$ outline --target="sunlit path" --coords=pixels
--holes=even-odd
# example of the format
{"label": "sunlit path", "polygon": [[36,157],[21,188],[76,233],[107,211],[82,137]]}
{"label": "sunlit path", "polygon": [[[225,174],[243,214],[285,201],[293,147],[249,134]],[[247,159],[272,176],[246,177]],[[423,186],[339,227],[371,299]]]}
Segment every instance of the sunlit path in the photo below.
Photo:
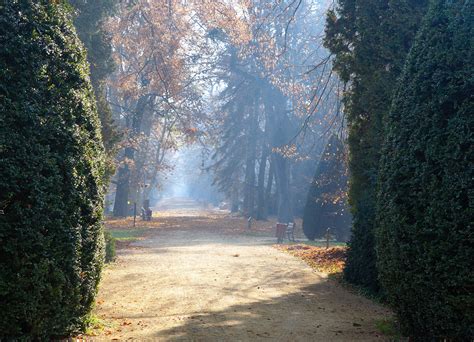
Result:
{"label": "sunlit path", "polygon": [[103,0],[31,1],[0,0],[0,341],[98,340],[221,341],[352,341],[357,340],[474,341],[473,213],[474,71],[474,0],[210,0]]}
{"label": "sunlit path", "polygon": [[[179,217],[163,215],[158,217],[166,223],[144,240],[134,243],[120,252],[118,261],[105,271],[98,298],[97,315],[112,325],[102,332],[101,338],[177,340],[245,340],[272,339],[309,341],[314,340],[376,340],[380,338],[375,327],[376,321],[387,318],[389,314],[385,309],[363,298],[350,293],[336,283],[315,272],[300,260],[271,248],[268,238],[233,236],[217,234],[204,229],[200,220],[211,214],[210,224],[217,226],[226,224],[224,216],[218,216],[215,212],[183,207],[188,201],[172,199],[168,204]],[[186,210],[194,217],[186,217]],[[193,230],[193,221],[199,227]]]}
{"label": "sunlit path", "polygon": [[195,200],[185,197],[172,197],[168,198],[165,198],[158,202],[153,209],[156,212],[170,211],[173,210],[188,209],[188,214],[191,209],[197,210],[195,209],[202,209],[202,205]]}

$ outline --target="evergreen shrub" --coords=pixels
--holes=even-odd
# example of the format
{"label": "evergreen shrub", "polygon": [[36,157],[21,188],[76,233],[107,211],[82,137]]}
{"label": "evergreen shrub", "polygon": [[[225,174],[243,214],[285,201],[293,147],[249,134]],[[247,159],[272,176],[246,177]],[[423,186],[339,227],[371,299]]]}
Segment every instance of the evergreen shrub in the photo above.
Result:
{"label": "evergreen shrub", "polygon": [[0,203],[3,213],[0,218],[0,340],[45,340],[69,335],[83,330],[94,300],[103,262],[103,235],[102,226],[104,157],[99,122],[88,74],[89,70],[84,50],[76,35],[70,16],[69,7],[64,1],[26,1],[13,0],[0,3]]}
{"label": "evergreen shrub", "polygon": [[474,121],[474,2],[461,0],[438,0],[433,2],[407,60],[387,121],[387,133],[380,170],[376,236],[379,277],[388,299],[398,315],[404,333],[417,339],[432,340],[445,338],[468,340],[474,338],[474,281],[472,265],[474,258],[473,229],[473,197]]}

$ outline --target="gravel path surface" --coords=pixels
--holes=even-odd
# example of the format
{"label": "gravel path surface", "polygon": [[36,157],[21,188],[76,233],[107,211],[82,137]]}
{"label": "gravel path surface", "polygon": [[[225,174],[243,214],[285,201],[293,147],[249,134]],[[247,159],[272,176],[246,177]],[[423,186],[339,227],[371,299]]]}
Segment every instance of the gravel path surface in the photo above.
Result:
{"label": "gravel path surface", "polygon": [[[193,217],[198,217],[194,211],[188,215],[186,210],[160,218],[165,222],[160,229],[156,229],[143,240],[134,243],[120,251],[117,262],[106,269],[99,292],[96,314],[110,325],[103,330],[96,340],[126,339],[175,341],[247,341],[264,340],[287,341],[323,341],[384,340],[376,331],[375,322],[390,317],[390,311],[364,298],[349,292],[334,281],[314,271],[301,260],[272,248],[268,238],[221,235],[202,229],[193,229]],[[227,224],[225,218],[214,217],[211,222],[217,226]]]}

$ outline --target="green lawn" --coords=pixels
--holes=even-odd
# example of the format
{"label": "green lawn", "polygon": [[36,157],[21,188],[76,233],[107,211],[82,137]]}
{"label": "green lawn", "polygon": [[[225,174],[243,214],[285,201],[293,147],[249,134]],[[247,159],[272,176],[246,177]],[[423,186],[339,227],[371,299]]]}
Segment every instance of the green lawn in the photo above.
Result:
{"label": "green lawn", "polygon": [[384,335],[391,338],[389,339],[392,341],[398,341],[405,340],[400,333],[398,326],[398,323],[393,319],[386,319],[384,320],[380,320],[376,321],[376,329]]}
{"label": "green lawn", "polygon": [[150,229],[146,228],[137,228],[135,229],[125,229],[121,230],[115,229],[108,230],[112,236],[112,237],[118,241],[134,241],[145,235],[145,233]]}

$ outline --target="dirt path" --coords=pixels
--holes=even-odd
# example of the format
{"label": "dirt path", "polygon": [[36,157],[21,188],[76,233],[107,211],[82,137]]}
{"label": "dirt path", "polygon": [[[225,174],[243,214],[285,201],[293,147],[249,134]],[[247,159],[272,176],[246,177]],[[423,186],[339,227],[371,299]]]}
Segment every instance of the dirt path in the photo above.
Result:
{"label": "dirt path", "polygon": [[[241,341],[268,340],[293,341],[380,340],[374,323],[389,316],[388,311],[366,299],[350,293],[335,282],[315,272],[303,262],[271,247],[269,238],[223,236],[201,229],[193,229],[193,219],[182,213],[185,217],[174,217],[162,218],[164,223],[161,229],[156,229],[147,239],[134,243],[128,248],[120,252],[118,261],[106,270],[101,285],[96,314],[113,326],[106,328],[98,339],[136,339],[214,341],[218,340]],[[225,219],[214,219],[215,225],[225,225]]]}

